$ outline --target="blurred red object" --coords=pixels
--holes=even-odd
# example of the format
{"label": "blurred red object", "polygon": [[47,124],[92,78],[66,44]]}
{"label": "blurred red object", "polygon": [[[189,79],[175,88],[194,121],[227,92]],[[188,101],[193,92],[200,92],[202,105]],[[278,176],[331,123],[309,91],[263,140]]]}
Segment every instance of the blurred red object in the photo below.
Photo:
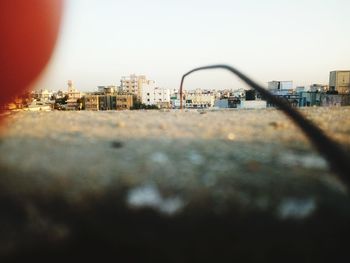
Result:
{"label": "blurred red object", "polygon": [[16,96],[24,92],[40,73],[42,71],[49,60],[54,47],[59,30],[63,4],[63,0],[0,0],[0,88],[1,92],[0,99],[0,104],[2,105],[8,102]]}

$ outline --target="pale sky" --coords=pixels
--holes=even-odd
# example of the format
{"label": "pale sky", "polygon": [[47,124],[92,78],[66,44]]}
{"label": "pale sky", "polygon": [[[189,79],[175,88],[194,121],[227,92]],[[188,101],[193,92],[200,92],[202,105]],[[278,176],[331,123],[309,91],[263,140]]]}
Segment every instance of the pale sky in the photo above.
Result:
{"label": "pale sky", "polygon": [[[66,89],[66,81],[72,79],[79,90],[92,92],[99,85],[119,85],[121,77],[132,73],[143,74],[156,81],[159,86],[172,89],[179,87],[182,74],[195,67],[216,63],[225,63],[235,66],[264,85],[271,80],[294,80],[294,86],[316,83],[328,84],[329,71],[339,69],[350,69],[350,14],[350,0],[179,0],[130,0],[126,1],[106,0],[66,0],[65,14],[60,37],[54,55],[41,80],[36,83],[36,87],[54,90]],[[208,71],[192,75],[186,83],[186,89],[202,88],[207,89],[243,88],[246,86],[225,71]]]}

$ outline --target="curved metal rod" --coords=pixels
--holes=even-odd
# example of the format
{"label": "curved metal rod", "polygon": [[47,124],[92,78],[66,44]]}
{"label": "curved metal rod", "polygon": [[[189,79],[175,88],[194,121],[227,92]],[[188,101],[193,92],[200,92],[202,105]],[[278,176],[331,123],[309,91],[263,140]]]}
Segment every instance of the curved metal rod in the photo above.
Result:
{"label": "curved metal rod", "polygon": [[180,88],[180,109],[182,109],[183,87],[184,79],[191,74],[198,71],[212,69],[225,69],[236,75],[248,85],[257,91],[267,99],[271,103],[275,105],[294,121],[314,145],[321,155],[323,155],[328,162],[332,170],[338,175],[345,185],[347,185],[350,189],[350,158],[343,148],[336,142],[326,135],[323,131],[310,121],[305,118],[300,112],[294,109],[285,101],[275,96],[267,90],[236,69],[230,66],[222,64],[217,65],[213,65],[196,68],[183,75]]}

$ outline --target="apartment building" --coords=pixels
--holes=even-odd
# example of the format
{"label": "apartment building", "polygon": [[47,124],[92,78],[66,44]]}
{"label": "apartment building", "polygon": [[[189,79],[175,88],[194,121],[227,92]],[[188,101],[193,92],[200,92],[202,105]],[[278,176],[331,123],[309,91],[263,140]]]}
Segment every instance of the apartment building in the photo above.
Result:
{"label": "apartment building", "polygon": [[350,94],[350,71],[333,71],[331,72],[330,73],[329,86],[329,90],[332,91],[336,91],[340,94]]}
{"label": "apartment building", "polygon": [[80,99],[82,97],[80,92],[75,88],[72,81],[70,79],[67,84],[68,84],[68,91],[67,96],[68,94],[67,105],[67,110],[76,110],[80,105],[79,106],[78,99]]}
{"label": "apartment building", "polygon": [[53,92],[49,91],[46,89],[42,89],[40,90],[34,90],[32,93],[33,98],[39,100],[43,101],[47,101],[51,100],[52,96],[53,96]]}
{"label": "apartment building", "polygon": [[83,97],[83,109],[90,111],[98,111],[99,109],[99,95],[95,95],[89,94]]}
{"label": "apartment building", "polygon": [[327,85],[319,84],[312,84],[311,86],[310,84],[309,91],[312,92],[324,92],[328,91],[328,87]]}
{"label": "apartment building", "polygon": [[145,87],[150,86],[154,86],[156,81],[148,80],[145,75],[137,75],[133,74],[129,76],[125,76],[121,78],[121,83],[120,90],[125,93],[134,95],[139,99],[141,99],[142,95],[142,89]]}
{"label": "apartment building", "polygon": [[116,95],[116,110],[130,110],[133,106],[133,95],[121,94],[123,95]]}
{"label": "apartment building", "polygon": [[114,94],[118,91],[118,87],[117,87],[113,85],[108,85],[110,86],[98,86],[98,93],[105,94],[109,95]]}
{"label": "apartment building", "polygon": [[275,95],[287,95],[293,93],[293,81],[272,81],[268,82],[268,90],[274,94]]}
{"label": "apartment building", "polygon": [[186,108],[205,108],[214,107],[215,97],[211,92],[208,91],[206,92],[199,89],[198,89],[194,91],[189,91],[185,92],[185,96],[186,104],[185,103]]}
{"label": "apartment building", "polygon": [[153,85],[148,85],[144,87],[143,87],[142,91],[141,102],[146,105],[155,105],[159,107],[160,108],[169,108],[170,106],[170,90],[165,88],[153,87]]}
{"label": "apartment building", "polygon": [[113,95],[103,95],[93,94],[89,94],[84,96],[83,101],[83,108],[86,110],[94,111],[105,110],[127,110],[133,107],[133,96],[131,95],[121,95],[117,94]]}

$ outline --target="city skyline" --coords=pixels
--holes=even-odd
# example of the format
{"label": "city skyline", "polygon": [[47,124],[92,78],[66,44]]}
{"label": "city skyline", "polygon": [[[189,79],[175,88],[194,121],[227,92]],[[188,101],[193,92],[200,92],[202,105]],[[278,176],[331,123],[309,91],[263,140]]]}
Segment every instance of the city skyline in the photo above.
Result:
{"label": "city skyline", "polygon": [[[119,85],[121,77],[131,73],[142,74],[157,81],[159,86],[171,89],[178,88],[182,74],[194,67],[216,63],[226,63],[237,67],[266,86],[267,82],[273,80],[293,80],[295,86],[317,83],[328,84],[330,70],[348,69],[350,58],[350,39],[346,26],[350,24],[350,17],[346,14],[350,7],[350,3],[344,0],[330,1],[295,1],[291,2],[270,0],[262,2],[258,1],[169,1],[165,3],[158,0],[143,2],[138,0],[128,3],[118,3],[111,1],[100,2],[95,0],[83,1],[78,0],[66,2],[65,14],[57,47],[51,62],[41,79],[34,84],[35,88],[61,90],[66,88],[66,80],[72,79],[81,91],[93,90],[100,85]],[[246,88],[246,86],[226,72],[214,71],[195,75],[186,82],[186,88],[191,89],[199,88],[206,89]]]}

